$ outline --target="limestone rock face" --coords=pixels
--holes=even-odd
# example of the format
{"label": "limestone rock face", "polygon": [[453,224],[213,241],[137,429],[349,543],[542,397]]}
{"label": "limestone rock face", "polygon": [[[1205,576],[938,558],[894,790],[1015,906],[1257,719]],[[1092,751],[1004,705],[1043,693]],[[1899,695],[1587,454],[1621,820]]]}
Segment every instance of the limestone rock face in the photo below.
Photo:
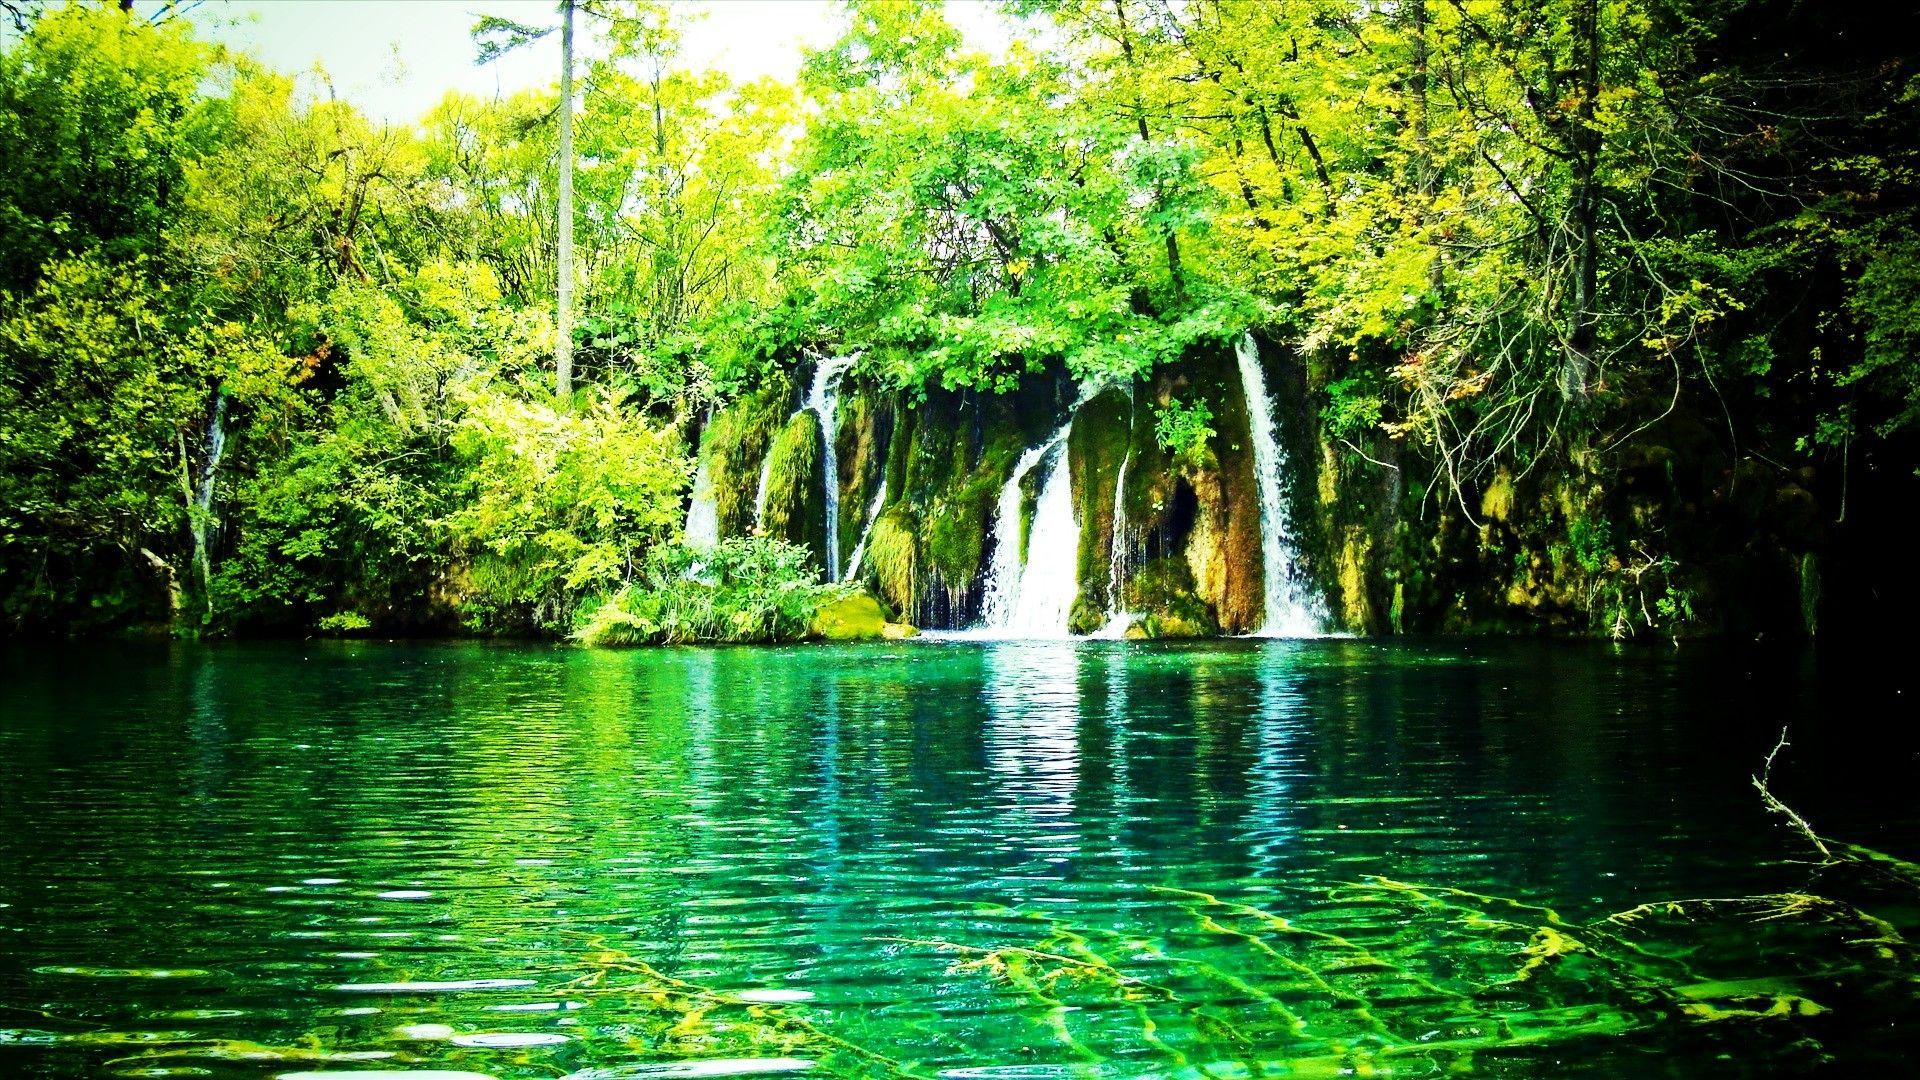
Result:
{"label": "limestone rock face", "polygon": [[826,549],[825,492],[819,423],[813,413],[799,410],[789,417],[772,445],[766,469],[766,496],[759,531],[813,550],[816,562],[824,568]]}
{"label": "limestone rock face", "polygon": [[[798,409],[794,381],[782,376],[723,408],[708,426],[701,449],[712,469],[722,536],[752,532],[760,477],[766,477],[762,531],[806,546],[824,560],[826,530],[836,528],[843,565],[857,547],[862,557],[854,579],[913,624],[943,628],[974,626],[983,615],[987,574],[997,543],[1018,544],[1023,558],[1043,469],[1029,470],[1018,493],[1018,521],[997,523],[1001,494],[1021,456],[1074,418],[1064,454],[1078,534],[1071,630],[1092,633],[1127,612],[1129,634],[1176,637],[1252,631],[1263,619],[1261,521],[1246,403],[1230,346],[1209,343],[1135,384],[1108,387],[1086,397],[1062,372],[1024,379],[1008,394],[929,387],[916,394],[878,390],[855,379],[843,383],[834,432],[821,432],[813,414]],[[1177,458],[1158,445],[1155,428],[1159,410],[1176,401],[1206,405],[1214,433],[1200,448]],[[839,521],[824,521],[824,439],[832,439],[839,473]]]}

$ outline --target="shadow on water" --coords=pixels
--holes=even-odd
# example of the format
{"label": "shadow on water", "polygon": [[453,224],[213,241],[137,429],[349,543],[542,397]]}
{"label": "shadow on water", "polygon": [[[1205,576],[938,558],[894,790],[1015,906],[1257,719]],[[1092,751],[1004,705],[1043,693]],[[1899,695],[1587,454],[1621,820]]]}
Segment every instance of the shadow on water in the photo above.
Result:
{"label": "shadow on water", "polygon": [[1915,733],[1887,727],[1911,697],[1907,668],[1873,658],[1692,648],[1676,653],[1532,642],[1106,642],[946,642],[837,647],[597,651],[497,645],[333,643],[8,648],[0,669],[0,1065],[10,1074],[277,1076],[329,1071],[450,1070],[488,1076],[722,1075],[801,1069],[844,1075],[986,1076],[1685,1075],[1889,1068],[1912,1052],[1915,896],[1850,866],[1812,867],[1807,845],[1764,809],[1749,779],[1786,724],[1794,731],[1773,786],[1826,833],[1907,858],[1920,852]]}

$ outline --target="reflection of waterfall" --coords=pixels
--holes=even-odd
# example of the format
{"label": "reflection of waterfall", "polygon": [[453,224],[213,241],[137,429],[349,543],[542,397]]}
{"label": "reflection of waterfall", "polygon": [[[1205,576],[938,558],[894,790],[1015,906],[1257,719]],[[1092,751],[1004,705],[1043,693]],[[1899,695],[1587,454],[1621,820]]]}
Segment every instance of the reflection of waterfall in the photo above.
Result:
{"label": "reflection of waterfall", "polygon": [[206,458],[197,487],[192,493],[193,506],[189,516],[194,548],[194,558],[200,573],[203,590],[208,592],[208,610],[211,615],[210,579],[211,575],[208,537],[212,523],[211,509],[215,492],[215,484],[225,444],[224,418],[228,402],[224,393],[216,391],[213,409],[209,420],[206,444]]}
{"label": "reflection of waterfall", "polygon": [[884,475],[880,480],[876,494],[870,505],[861,534],[850,557],[844,578],[849,580],[855,578],[859,571],[867,542],[876,521],[883,509],[886,501],[887,489]]}
{"label": "reflection of waterfall", "polygon": [[1259,501],[1265,600],[1264,621],[1258,633],[1262,636],[1312,636],[1321,633],[1328,616],[1323,603],[1301,576],[1283,489],[1283,475],[1288,465],[1284,449],[1277,437],[1271,404],[1266,391],[1256,342],[1250,333],[1243,335],[1235,350],[1249,417]]}
{"label": "reflection of waterfall", "polygon": [[1080,783],[1080,670],[1084,659],[1078,646],[1070,643],[1024,643],[994,644],[986,657],[988,717],[983,732],[985,761],[996,788],[993,804],[995,833],[1012,848],[1030,853],[1042,848],[1057,856],[1077,853],[1081,839],[1074,817],[1075,795]]}
{"label": "reflection of waterfall", "polygon": [[[985,607],[985,629],[1014,636],[1067,637],[1072,604],[1077,594],[1077,556],[1079,525],[1075,519],[1066,444],[1073,424],[1070,418],[1053,436],[1021,457],[1000,496],[993,529],[995,540]],[[1023,559],[1019,548],[1023,479],[1038,464],[1045,468]]]}
{"label": "reflection of waterfall", "polygon": [[824,442],[824,468],[827,577],[829,581],[840,581],[839,540],[839,483],[836,440],[837,430],[836,418],[839,380],[858,357],[823,358],[817,364],[811,388],[803,406],[818,418]]}
{"label": "reflection of waterfall", "polygon": [[707,455],[700,453],[684,530],[684,541],[689,547],[706,548],[716,545],[719,539],[717,502],[713,488],[710,465]]}
{"label": "reflection of waterfall", "polygon": [[1313,775],[1301,746],[1309,715],[1302,688],[1306,673],[1298,647],[1281,647],[1284,651],[1264,650],[1257,655],[1257,707],[1254,711],[1255,757],[1248,780],[1249,808],[1237,840],[1245,844],[1259,873],[1274,880],[1284,880],[1287,859],[1298,852],[1299,823],[1297,816],[1301,802],[1293,788]]}

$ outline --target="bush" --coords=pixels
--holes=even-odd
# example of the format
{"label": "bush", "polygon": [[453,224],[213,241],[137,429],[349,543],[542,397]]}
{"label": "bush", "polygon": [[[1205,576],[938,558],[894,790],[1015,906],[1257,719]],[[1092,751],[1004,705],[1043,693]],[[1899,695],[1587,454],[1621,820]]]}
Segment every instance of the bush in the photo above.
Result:
{"label": "bush", "polygon": [[1215,432],[1211,425],[1214,418],[1210,408],[1204,400],[1197,398],[1189,404],[1176,399],[1156,408],[1155,436],[1159,446],[1177,457],[1191,459],[1199,455]]}
{"label": "bush", "polygon": [[563,414],[545,403],[485,393],[473,401],[452,440],[464,467],[468,498],[449,520],[455,543],[471,564],[472,590],[465,600],[469,622],[477,628],[561,630],[572,624],[577,600],[606,593],[631,579],[644,554],[666,541],[680,524],[681,496],[689,477],[677,435],[603,395],[587,407]]}
{"label": "bush", "polygon": [[771,537],[732,537],[711,548],[693,549],[680,544],[657,546],[648,552],[638,577],[578,621],[573,637],[586,644],[601,646],[709,642],[768,642],[806,638],[817,610],[854,592],[849,586],[820,584],[808,549]]}

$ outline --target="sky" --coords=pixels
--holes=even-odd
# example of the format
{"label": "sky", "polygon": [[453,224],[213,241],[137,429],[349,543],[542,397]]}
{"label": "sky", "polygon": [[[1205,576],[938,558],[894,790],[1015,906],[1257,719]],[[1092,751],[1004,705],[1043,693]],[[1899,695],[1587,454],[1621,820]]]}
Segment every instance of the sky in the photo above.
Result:
{"label": "sky", "polygon": [[[558,34],[482,67],[475,64],[470,28],[478,15],[492,14],[529,24],[550,24],[556,18],[554,0],[206,0],[185,14],[205,37],[247,50],[280,71],[300,72],[323,66],[339,95],[373,116],[398,123],[419,119],[451,88],[491,97],[557,81],[559,59]],[[741,82],[768,75],[790,80],[799,70],[803,48],[828,45],[838,33],[842,18],[828,0],[675,0],[694,17],[686,31],[682,62],[690,69],[719,68]],[[994,51],[1006,43],[999,16],[984,3],[948,0],[948,15],[973,46]],[[141,11],[158,1],[141,0]]]}

